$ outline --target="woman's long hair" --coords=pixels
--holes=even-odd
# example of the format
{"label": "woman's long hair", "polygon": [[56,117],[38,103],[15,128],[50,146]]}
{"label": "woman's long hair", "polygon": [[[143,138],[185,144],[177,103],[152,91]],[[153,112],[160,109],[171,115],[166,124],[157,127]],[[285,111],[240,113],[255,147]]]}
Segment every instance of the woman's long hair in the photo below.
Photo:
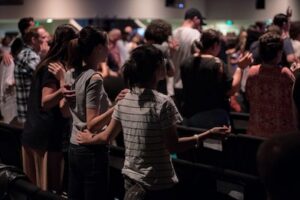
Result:
{"label": "woman's long hair", "polygon": [[39,64],[38,63],[37,69],[35,74],[37,75],[41,69],[49,65],[50,61],[51,62],[59,61],[66,65],[67,57],[67,53],[68,45],[69,41],[73,39],[78,37],[78,30],[72,25],[68,24],[64,24],[57,27],[54,34],[53,41],[48,52],[45,57],[46,58],[43,58]]}
{"label": "woman's long hair", "polygon": [[97,27],[91,26],[85,26],[79,33],[79,34],[78,38],[73,39],[69,42],[68,46],[68,50],[67,67],[75,69],[75,73],[79,73],[83,70],[83,62],[91,55],[93,50],[96,46],[100,44],[104,46],[107,45],[108,41],[107,33],[103,31]]}

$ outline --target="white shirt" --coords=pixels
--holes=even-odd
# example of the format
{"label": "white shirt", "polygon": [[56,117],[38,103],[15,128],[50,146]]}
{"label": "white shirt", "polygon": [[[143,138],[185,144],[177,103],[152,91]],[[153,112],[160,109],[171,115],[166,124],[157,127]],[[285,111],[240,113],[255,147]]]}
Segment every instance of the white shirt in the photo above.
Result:
{"label": "white shirt", "polygon": [[175,29],[173,33],[173,35],[174,39],[178,42],[179,46],[178,50],[175,52],[172,58],[175,66],[174,85],[175,88],[182,88],[182,84],[180,72],[180,66],[183,60],[187,58],[192,55],[191,52],[191,47],[194,41],[196,40],[200,40],[201,35],[199,31],[195,29],[188,27],[180,27],[176,29]]}

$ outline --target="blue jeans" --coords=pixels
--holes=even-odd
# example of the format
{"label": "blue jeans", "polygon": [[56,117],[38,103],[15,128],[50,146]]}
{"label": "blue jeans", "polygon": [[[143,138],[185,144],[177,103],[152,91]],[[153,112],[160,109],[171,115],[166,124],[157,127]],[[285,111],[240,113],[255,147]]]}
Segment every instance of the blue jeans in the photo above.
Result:
{"label": "blue jeans", "polygon": [[68,192],[70,200],[104,200],[108,199],[108,176],[109,172],[108,159],[108,148],[103,145],[93,145],[87,146],[70,144],[69,151],[69,190]]}

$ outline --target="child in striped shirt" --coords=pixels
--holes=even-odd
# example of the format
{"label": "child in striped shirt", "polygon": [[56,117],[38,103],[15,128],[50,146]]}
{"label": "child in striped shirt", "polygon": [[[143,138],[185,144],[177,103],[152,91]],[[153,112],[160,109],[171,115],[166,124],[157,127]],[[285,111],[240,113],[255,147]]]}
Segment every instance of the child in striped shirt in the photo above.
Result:
{"label": "child in striped shirt", "polygon": [[224,134],[228,131],[228,127],[216,127],[203,133],[188,137],[178,138],[176,131],[176,124],[183,120],[171,98],[156,91],[157,83],[166,76],[165,60],[161,51],[152,45],[146,45],[135,48],[132,52],[130,59],[124,64],[124,77],[125,81],[130,88],[130,92],[126,94],[125,98],[119,101],[115,107],[112,119],[107,129],[98,134],[94,135],[88,131],[82,132],[76,136],[79,144],[109,143],[122,131],[124,135],[125,153],[125,157],[124,166],[122,172],[125,177],[125,185],[126,193],[124,199],[169,199],[173,195],[172,188],[178,181],[177,177],[172,164],[170,153],[178,150],[182,150],[197,146],[200,140],[202,140],[212,133],[221,132]]}

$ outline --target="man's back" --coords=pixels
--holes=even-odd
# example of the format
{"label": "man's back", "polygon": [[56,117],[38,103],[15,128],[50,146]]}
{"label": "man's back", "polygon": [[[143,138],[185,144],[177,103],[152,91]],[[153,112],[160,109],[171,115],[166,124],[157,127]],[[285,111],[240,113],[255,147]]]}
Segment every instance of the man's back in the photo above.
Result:
{"label": "man's back", "polygon": [[178,50],[174,52],[172,59],[174,63],[175,67],[175,73],[174,78],[175,88],[182,88],[182,84],[180,74],[180,66],[184,59],[188,58],[191,54],[191,47],[194,41],[196,40],[200,40],[200,33],[198,30],[188,27],[180,27],[176,29],[175,29],[173,33],[173,38],[177,41],[179,45]]}

